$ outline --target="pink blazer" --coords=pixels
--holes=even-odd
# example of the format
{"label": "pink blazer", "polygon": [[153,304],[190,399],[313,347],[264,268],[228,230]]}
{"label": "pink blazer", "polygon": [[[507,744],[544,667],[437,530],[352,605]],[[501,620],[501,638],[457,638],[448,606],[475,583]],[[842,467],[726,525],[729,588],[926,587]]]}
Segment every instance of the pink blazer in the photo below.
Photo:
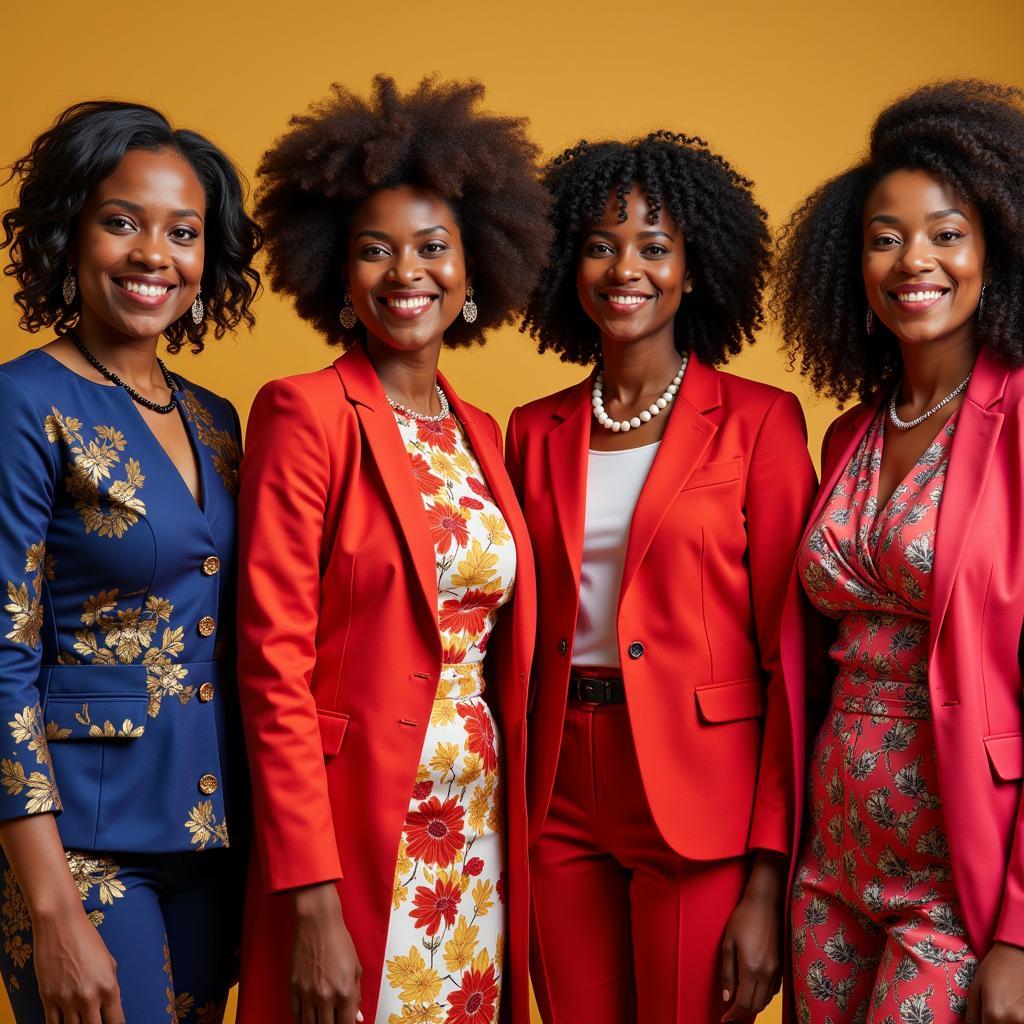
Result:
{"label": "pink blazer", "polygon": [[[929,686],[935,729],[941,793],[954,875],[970,940],[980,956],[997,940],[1024,947],[1024,843],[1022,705],[1021,641],[1024,618],[1024,368],[1008,369],[982,349],[960,412],[937,527],[929,659]],[[877,409],[860,405],[835,420],[824,440],[821,487],[809,521],[815,521]],[[786,642],[787,630],[783,628],[783,662],[797,674],[805,652]],[[803,596],[793,586],[783,616],[796,622]]]}

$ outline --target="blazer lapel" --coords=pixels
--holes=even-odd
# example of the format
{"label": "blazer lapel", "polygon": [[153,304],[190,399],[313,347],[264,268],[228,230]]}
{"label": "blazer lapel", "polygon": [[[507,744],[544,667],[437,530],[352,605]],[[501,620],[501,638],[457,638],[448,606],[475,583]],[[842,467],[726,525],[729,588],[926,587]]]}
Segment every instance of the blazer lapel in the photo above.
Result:
{"label": "blazer lapel", "polygon": [[980,353],[960,411],[952,446],[936,531],[930,643],[933,648],[943,623],[963,551],[984,492],[996,445],[1005,416],[995,408],[1002,399],[1009,371],[995,362],[984,347]]}
{"label": "blazer lapel", "polygon": [[431,617],[436,626],[438,617],[438,591],[434,545],[430,533],[422,499],[410,466],[410,460],[382,386],[362,346],[356,345],[333,364],[348,395],[354,405],[375,464],[382,478],[387,497],[393,507],[419,583],[418,590],[426,602]]}

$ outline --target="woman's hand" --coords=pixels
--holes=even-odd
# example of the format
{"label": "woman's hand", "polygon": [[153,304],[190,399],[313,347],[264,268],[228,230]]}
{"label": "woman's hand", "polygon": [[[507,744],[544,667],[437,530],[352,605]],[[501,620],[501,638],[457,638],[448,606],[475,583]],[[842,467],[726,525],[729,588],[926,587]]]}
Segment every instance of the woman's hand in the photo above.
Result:
{"label": "woman's hand", "polygon": [[965,1024],[1024,1024],[1024,948],[996,941],[980,963],[968,993]]}
{"label": "woman's hand", "polygon": [[765,1008],[781,985],[782,947],[787,861],[781,855],[764,851],[759,853],[742,899],[733,912],[726,927],[722,945],[722,975],[723,1001],[731,1004],[722,1018],[723,1022],[742,1020],[755,1015]]}
{"label": "woman's hand", "polygon": [[361,969],[353,942],[344,922],[340,900],[334,882],[329,882],[296,890],[293,896],[295,915],[295,931],[290,982],[291,992],[291,1012],[297,1024],[352,1024],[364,1020],[359,1008]]}

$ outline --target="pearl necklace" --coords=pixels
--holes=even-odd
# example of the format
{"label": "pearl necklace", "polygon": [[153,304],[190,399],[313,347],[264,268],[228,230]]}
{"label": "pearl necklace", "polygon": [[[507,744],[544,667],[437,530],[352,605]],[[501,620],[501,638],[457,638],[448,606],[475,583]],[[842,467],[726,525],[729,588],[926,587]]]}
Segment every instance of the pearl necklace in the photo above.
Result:
{"label": "pearl necklace", "polygon": [[440,413],[436,415],[425,414],[413,410],[399,403],[386,395],[387,401],[393,410],[413,419],[428,422],[438,422],[447,418],[450,414],[450,406],[441,386],[435,382],[435,386],[440,406]]}
{"label": "pearl necklace", "polygon": [[614,432],[627,432],[632,429],[637,429],[659,414],[670,405],[678,393],[688,362],[688,355],[684,355],[678,371],[665,391],[655,402],[635,416],[622,420],[613,420],[604,409],[603,396],[604,370],[599,370],[595,378],[592,394],[593,415],[601,426]]}
{"label": "pearl necklace", "polygon": [[894,391],[889,404],[889,414],[890,420],[895,427],[901,430],[909,430],[919,425],[961,394],[967,387],[972,375],[968,375],[956,388],[929,410],[912,420],[908,421],[901,420],[896,411],[896,399],[899,388]]}

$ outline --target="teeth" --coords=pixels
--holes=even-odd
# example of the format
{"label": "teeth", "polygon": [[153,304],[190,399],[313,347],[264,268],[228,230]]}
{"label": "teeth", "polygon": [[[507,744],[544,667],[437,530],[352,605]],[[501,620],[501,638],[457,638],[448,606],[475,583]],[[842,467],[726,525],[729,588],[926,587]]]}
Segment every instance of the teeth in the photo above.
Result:
{"label": "teeth", "polygon": [[432,300],[428,295],[423,297],[405,298],[398,297],[392,298],[386,298],[387,305],[392,308],[405,309],[417,309],[429,305]]}
{"label": "teeth", "polygon": [[929,291],[921,291],[910,293],[897,293],[896,297],[899,302],[908,303],[928,301],[940,298],[944,292],[937,290],[931,290]]}
{"label": "teeth", "polygon": [[641,304],[648,299],[644,296],[610,295],[606,299],[613,304],[626,305],[632,306]]}
{"label": "teeth", "polygon": [[148,297],[156,297],[164,295],[169,290],[168,286],[161,286],[145,284],[133,281],[127,281],[122,284],[125,290]]}

